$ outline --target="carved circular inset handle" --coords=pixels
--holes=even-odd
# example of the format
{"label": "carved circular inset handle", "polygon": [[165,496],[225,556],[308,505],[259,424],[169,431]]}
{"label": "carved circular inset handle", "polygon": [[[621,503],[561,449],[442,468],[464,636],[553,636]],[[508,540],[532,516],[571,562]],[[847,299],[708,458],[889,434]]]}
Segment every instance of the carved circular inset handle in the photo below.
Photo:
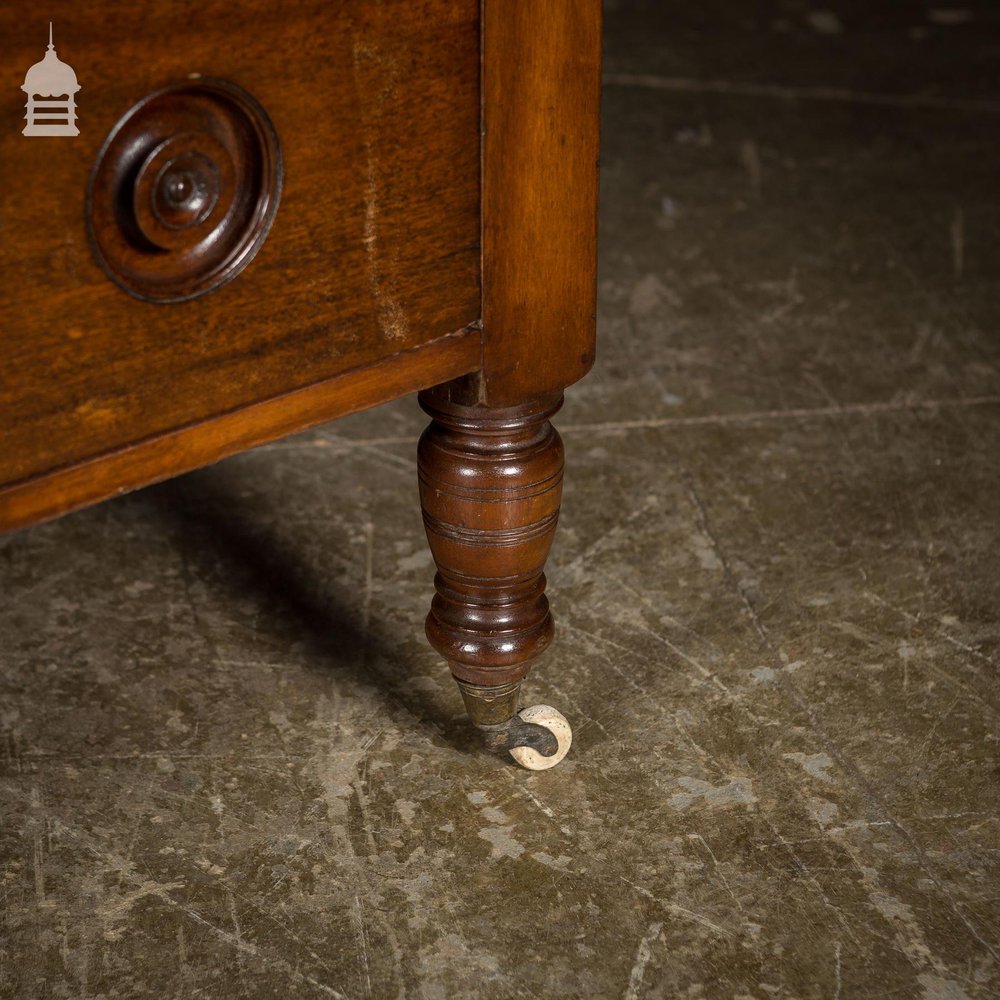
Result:
{"label": "carved circular inset handle", "polygon": [[249,94],[229,82],[202,79],[168,87],[144,98],[121,118],[105,141],[91,175],[87,198],[87,224],[92,247],[99,264],[114,281],[136,297],[155,302],[179,302],[204,294],[236,276],[257,254],[273,221],[280,195],[282,170],[279,142],[267,114]]}

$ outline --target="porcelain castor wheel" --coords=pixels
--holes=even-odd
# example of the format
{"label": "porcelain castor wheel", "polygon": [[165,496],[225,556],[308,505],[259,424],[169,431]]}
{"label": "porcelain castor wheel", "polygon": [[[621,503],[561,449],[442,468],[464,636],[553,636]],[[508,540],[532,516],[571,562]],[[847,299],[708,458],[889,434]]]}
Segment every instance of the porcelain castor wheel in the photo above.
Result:
{"label": "porcelain castor wheel", "polygon": [[544,756],[535,749],[525,746],[513,748],[509,752],[517,763],[530,770],[545,770],[553,767],[561,761],[569,751],[572,740],[572,730],[566,718],[554,708],[546,705],[535,705],[521,710],[518,715],[522,722],[541,726],[548,730],[555,736],[557,743],[557,751],[550,756]]}

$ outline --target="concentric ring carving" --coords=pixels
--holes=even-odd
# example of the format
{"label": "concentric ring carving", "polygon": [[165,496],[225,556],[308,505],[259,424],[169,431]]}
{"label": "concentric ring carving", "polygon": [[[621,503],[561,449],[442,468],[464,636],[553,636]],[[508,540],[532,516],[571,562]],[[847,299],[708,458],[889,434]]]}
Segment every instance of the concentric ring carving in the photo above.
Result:
{"label": "concentric ring carving", "polygon": [[202,79],[166,87],[143,98],[120,119],[105,140],[90,177],[86,209],[88,232],[93,252],[108,276],[132,295],[150,302],[180,302],[207,293],[236,276],[260,250],[273,221],[281,193],[282,165],[278,137],[266,112],[247,92],[226,81]]}

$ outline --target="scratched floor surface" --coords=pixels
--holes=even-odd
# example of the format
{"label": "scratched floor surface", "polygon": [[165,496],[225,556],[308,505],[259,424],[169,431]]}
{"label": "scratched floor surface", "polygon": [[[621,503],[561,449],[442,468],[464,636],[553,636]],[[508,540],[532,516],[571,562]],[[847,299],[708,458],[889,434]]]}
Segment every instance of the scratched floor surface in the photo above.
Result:
{"label": "scratched floor surface", "polygon": [[556,704],[575,724],[572,755],[552,773],[529,774],[476,751],[453,683],[421,635],[432,575],[415,496],[414,443],[424,420],[411,398],[0,541],[0,996],[21,998],[536,997],[779,998],[889,996],[958,1000],[1000,995],[1000,822],[997,760],[1000,654],[1000,307],[996,287],[1000,215],[1000,33],[987,5],[942,9],[900,4],[876,15],[859,3],[816,11],[795,3],[619,3],[609,6],[598,365],[561,412],[569,469],[562,525],[548,575],[560,638],[527,684],[527,700]]}

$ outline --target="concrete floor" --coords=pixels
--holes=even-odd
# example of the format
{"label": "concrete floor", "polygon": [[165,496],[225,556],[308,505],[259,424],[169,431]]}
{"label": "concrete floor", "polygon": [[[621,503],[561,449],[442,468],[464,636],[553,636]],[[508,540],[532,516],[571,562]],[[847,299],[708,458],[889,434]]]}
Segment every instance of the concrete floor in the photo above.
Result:
{"label": "concrete floor", "polygon": [[4,997],[673,997],[780,998],[872,996],[956,1000],[1000,995],[997,741],[1000,573],[1000,304],[995,289],[1000,213],[1000,31],[986,4],[942,11],[904,3],[874,14],[858,3],[817,12],[798,2],[619,3],[609,5],[599,363],[559,416],[569,467],[563,521],[548,575],[560,636],[527,684],[527,700],[557,705],[576,727],[572,755],[553,772],[530,774],[475,750],[454,684],[421,635],[432,575],[415,496],[414,441],[425,420],[410,398],[0,542],[0,994]]}

